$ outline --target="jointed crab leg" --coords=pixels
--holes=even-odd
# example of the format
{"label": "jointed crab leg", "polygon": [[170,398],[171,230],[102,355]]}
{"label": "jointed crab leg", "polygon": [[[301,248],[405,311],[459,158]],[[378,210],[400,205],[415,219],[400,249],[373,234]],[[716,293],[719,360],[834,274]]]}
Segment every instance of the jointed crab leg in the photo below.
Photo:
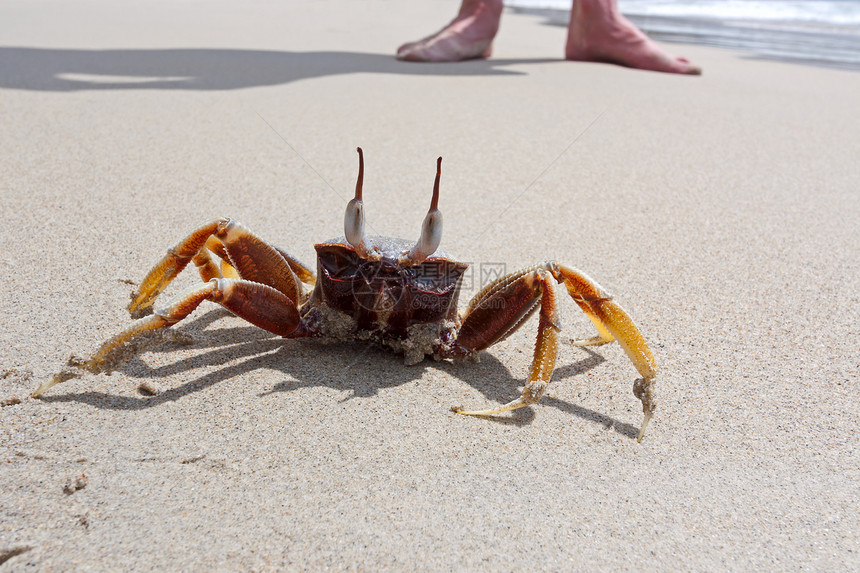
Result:
{"label": "jointed crab leg", "polygon": [[69,364],[74,368],[64,370],[43,383],[32,396],[37,397],[56,384],[79,376],[85,371],[96,373],[110,370],[123,360],[129,352],[122,352],[127,344],[131,344],[141,335],[147,332],[172,326],[186,317],[205,299],[219,303],[240,317],[257,326],[279,335],[286,336],[294,332],[299,324],[298,310],[294,302],[284,294],[269,286],[245,280],[214,278],[208,282],[190,287],[171,300],[165,308],[157,310],[151,315],[136,320],[119,333],[106,341],[89,359],[81,360],[73,359]]}
{"label": "jointed crab leg", "polygon": [[656,407],[652,392],[657,370],[656,361],[639,329],[622,307],[613,301],[611,296],[602,289],[599,284],[579,270],[552,263],[552,271],[557,280],[564,283],[574,300],[598,328],[602,338],[606,343],[606,331],[616,339],[642,377],[634,385],[634,394],[642,401],[644,417],[637,440],[641,440]]}
{"label": "jointed crab leg", "polygon": [[[206,249],[201,249],[198,254],[208,255],[207,251],[211,251],[221,259],[221,267],[220,271],[224,278],[238,278],[239,274],[230,263],[230,258],[224,245],[215,235],[209,237],[206,242]],[[298,279],[304,283],[313,286],[316,282],[316,276],[313,271],[284,250],[274,245],[269,245],[282,256]],[[206,281],[213,277],[205,277],[201,270],[201,275]]]}
{"label": "jointed crab leg", "polygon": [[[218,264],[212,259],[210,251],[206,248],[201,248],[192,259],[200,275],[204,282],[216,278],[224,278],[225,274],[224,271],[227,271],[228,278],[234,278],[239,277],[228,263],[222,261],[222,268],[219,268]],[[232,274],[228,271],[232,270]]]}
{"label": "jointed crab leg", "polygon": [[167,254],[149,272],[141,283],[138,289],[132,296],[132,301],[127,307],[132,316],[137,317],[147,314],[155,300],[173,280],[197,254],[212,234],[216,231],[221,220],[215,220],[194,230],[191,234],[174,247],[168,250]]}
{"label": "jointed crab leg", "polygon": [[[221,218],[201,226],[170,250],[143,280],[129,307],[133,317],[140,318],[103,344],[89,359],[72,359],[68,368],[43,383],[33,395],[37,397],[53,385],[78,376],[85,371],[96,373],[112,369],[133,351],[136,340],[144,333],[168,327],[185,318],[204,300],[220,303],[241,318],[271,332],[285,336],[303,335],[298,328],[299,322],[298,307],[306,298],[296,274],[305,282],[315,282],[314,274],[288,254],[267,244],[232,219]],[[181,293],[152,315],[147,316],[156,298],[190,261],[194,262],[205,283],[192,286]],[[212,257],[212,252],[223,260],[220,269]]]}
{"label": "jointed crab leg", "polygon": [[[556,363],[558,344],[557,334],[559,330],[555,292],[549,279],[550,275],[541,268],[523,275],[514,282],[516,286],[527,287],[540,296],[540,305],[538,333],[534,355],[529,374],[529,378],[522,393],[521,397],[501,406],[489,409],[473,411],[454,410],[461,414],[477,416],[487,416],[527,406],[539,401],[549,384]],[[510,332],[523,322],[524,318],[520,317],[506,333]],[[495,298],[497,302],[502,299],[496,296],[485,299],[487,303]],[[527,311],[526,318],[534,311]],[[492,304],[486,306],[492,309]]]}
{"label": "jointed crab leg", "polygon": [[541,294],[540,290],[534,287],[539,267],[531,267],[503,277],[488,285],[471,300],[463,316],[463,322],[457,340],[457,345],[466,353],[475,353],[503,340],[522,325],[537,309]]}
{"label": "jointed crab leg", "polygon": [[[194,260],[203,279],[227,277],[232,278],[239,277],[270,286],[285,294],[297,304],[302,302],[302,289],[293,268],[297,269],[305,281],[313,280],[313,274],[296,260],[258,238],[239,223],[228,218],[221,218],[201,226],[167,252],[165,256],[145,277],[128,308],[132,315],[138,317],[147,314],[157,297],[190,261]],[[227,263],[219,270],[209,254],[210,249]]]}
{"label": "jointed crab leg", "polygon": [[[239,273],[230,263],[230,256],[221,240],[213,235],[206,242],[206,248],[199,251],[198,255],[208,256],[209,250],[221,259],[221,268],[219,269],[224,278],[239,278]],[[287,263],[292,271],[301,282],[313,286],[316,282],[316,276],[313,271],[284,250],[274,245],[268,245],[276,251]],[[214,277],[205,277],[201,269],[201,275],[204,281]],[[198,263],[198,270],[200,270],[200,264]]]}
{"label": "jointed crab leg", "polygon": [[540,296],[540,320],[535,353],[528,380],[521,397],[507,404],[491,409],[475,411],[456,411],[468,415],[491,415],[536,403],[545,391],[553,371],[557,349],[557,337],[556,302],[549,276],[564,284],[573,300],[593,322],[598,331],[598,336],[573,342],[579,346],[599,345],[617,340],[642,377],[634,385],[634,393],[643,405],[644,418],[637,440],[641,440],[655,409],[652,388],[657,369],[656,362],[643,337],[633,321],[602,287],[581,271],[552,262],[546,262],[502,278],[485,288],[469,305],[457,343],[465,350],[477,351],[503,339],[521,325],[534,311],[538,295]]}
{"label": "jointed crab leg", "polygon": [[315,285],[316,279],[315,273],[295,258],[282,249],[276,246],[272,246],[285,260],[293,272],[300,281],[311,286]]}

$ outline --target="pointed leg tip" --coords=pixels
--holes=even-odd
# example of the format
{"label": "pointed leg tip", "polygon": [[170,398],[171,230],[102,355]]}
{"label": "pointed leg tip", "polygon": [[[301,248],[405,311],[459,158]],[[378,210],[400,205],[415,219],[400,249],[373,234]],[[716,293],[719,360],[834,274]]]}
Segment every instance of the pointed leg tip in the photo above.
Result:
{"label": "pointed leg tip", "polygon": [[457,414],[468,416],[475,416],[479,417],[490,416],[493,414],[490,410],[474,411],[470,411],[461,406],[452,406],[451,411]]}
{"label": "pointed leg tip", "polygon": [[642,440],[649,422],[652,416],[652,413],[646,410],[644,415],[643,422],[637,437],[637,443],[641,443]]}
{"label": "pointed leg tip", "polygon": [[[34,398],[41,398],[46,391],[56,385],[71,379],[77,378],[82,374],[75,366],[64,370],[59,373],[52,376],[47,380],[44,381],[31,396]],[[74,366],[73,361],[77,360],[74,356],[69,359],[70,365]]]}
{"label": "pointed leg tip", "polygon": [[130,294],[131,299],[126,309],[133,319],[139,319],[152,313],[155,297],[151,296],[146,296],[137,291]]}
{"label": "pointed leg tip", "polygon": [[461,406],[452,406],[451,411],[457,414],[468,416],[483,416],[490,415],[483,411],[470,411]]}
{"label": "pointed leg tip", "polygon": [[42,398],[43,393],[59,382],[56,375],[45,381],[38,387],[36,391],[31,394],[31,398]]}
{"label": "pointed leg tip", "polygon": [[136,320],[147,316],[153,313],[153,309],[152,306],[149,306],[141,308],[136,306],[128,306],[127,309],[129,313],[131,318]]}

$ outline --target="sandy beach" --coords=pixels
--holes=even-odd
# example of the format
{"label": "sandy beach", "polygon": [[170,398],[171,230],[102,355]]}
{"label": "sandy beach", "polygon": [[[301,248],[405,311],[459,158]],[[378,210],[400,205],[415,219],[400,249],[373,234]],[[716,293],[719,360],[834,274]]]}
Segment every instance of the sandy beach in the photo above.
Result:
{"label": "sandy beach", "polygon": [[[860,114],[860,73],[754,59],[742,53],[680,44],[665,45],[704,68],[702,77],[679,77],[561,59],[566,31],[532,16],[506,13],[492,59],[449,65],[401,63],[392,56],[399,43],[425,35],[450,19],[458,2],[227,2],[223,0],[35,2],[12,0],[0,3],[0,270],[0,571],[286,570],[631,571],[860,571],[860,344]],[[518,397],[531,362],[537,319],[472,363],[427,360],[410,368],[396,354],[364,344],[332,345],[280,339],[207,302],[176,328],[180,336],[128,361],[111,375],[88,375],[54,387],[40,400],[29,395],[73,354],[85,355],[131,321],[125,308],[134,286],[166,250],[201,223],[227,215],[311,265],[315,243],[340,235],[357,173],[356,145],[365,151],[365,205],[370,233],[417,239],[430,197],[437,156],[443,157],[440,207],[446,220],[441,247],[473,265],[461,293],[461,308],[492,276],[550,259],[583,269],[610,291],[640,326],[659,363],[658,410],[641,445],[635,439],[643,414],[631,388],[638,374],[617,344],[582,350],[566,341],[594,334],[590,323],[561,290],[563,342],[553,381],[541,403],[493,420],[457,416],[450,406],[486,407]],[[188,269],[168,288],[167,297],[200,280]]]}

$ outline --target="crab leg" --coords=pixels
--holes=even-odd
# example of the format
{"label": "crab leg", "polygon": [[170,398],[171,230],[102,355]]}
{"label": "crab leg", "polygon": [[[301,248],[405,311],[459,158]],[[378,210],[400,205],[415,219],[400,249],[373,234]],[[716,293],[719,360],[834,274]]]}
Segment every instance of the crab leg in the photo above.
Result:
{"label": "crab leg", "polygon": [[[221,218],[201,226],[171,249],[152,269],[143,280],[137,292],[133,293],[128,309],[134,318],[147,314],[158,296],[177,275],[193,260],[197,266],[201,276],[205,280],[224,277],[245,279],[270,286],[285,294],[297,304],[302,303],[302,289],[296,274],[292,269],[296,268],[306,282],[314,279],[313,274],[296,260],[258,238],[239,223],[228,218]],[[215,252],[223,261],[220,270],[212,260],[209,251]]]}
{"label": "crab leg", "polygon": [[[217,237],[213,235],[206,242],[206,249],[217,255],[221,260],[221,272],[225,278],[239,278],[238,272],[232,267],[228,253],[223,244]],[[300,281],[311,286],[315,285],[316,279],[315,273],[294,257],[279,247],[271,245],[284,259],[290,267],[293,272]],[[204,277],[204,281],[209,279]]]}
{"label": "crab leg", "polygon": [[286,261],[293,272],[300,281],[311,286],[315,285],[316,281],[316,276],[314,272],[288,253],[279,247],[273,246],[273,247]]}
{"label": "crab leg", "polygon": [[[529,298],[521,297],[508,298],[504,295],[523,289],[531,290],[535,302],[540,295],[540,306],[538,332],[534,355],[527,382],[520,397],[504,405],[489,409],[472,411],[466,411],[455,409],[457,413],[476,416],[487,416],[531,405],[539,401],[548,387],[556,362],[558,346],[557,334],[559,330],[555,292],[549,279],[551,275],[542,269],[531,269],[523,273],[506,288],[500,289],[483,300],[484,308],[493,308],[491,301],[507,303],[514,302],[513,308],[519,310],[526,306],[518,303],[527,302]],[[502,338],[517,328],[534,310],[534,301],[532,307],[523,314],[515,312],[509,314],[509,327],[497,340]],[[469,315],[464,323],[463,331],[469,323]]]}
{"label": "crab leg", "polygon": [[[223,243],[217,237],[213,235],[206,240],[205,248],[201,248],[194,260],[198,267],[198,271],[204,281],[214,278],[241,278],[237,270],[231,265],[229,257]],[[208,276],[203,270],[207,268],[196,261],[198,257],[212,260],[211,255],[214,253],[220,260],[220,266],[213,262],[212,264],[217,273],[212,276]]]}
{"label": "crab leg", "polygon": [[192,259],[201,277],[204,282],[211,280],[213,278],[224,278],[224,274],[218,264],[214,261],[208,248],[203,247],[197,252]]}
{"label": "crab leg", "polygon": [[634,394],[642,401],[644,418],[637,440],[641,440],[656,407],[652,392],[657,370],[656,361],[639,329],[629,316],[598,283],[579,270],[554,263],[549,263],[550,271],[557,280],[564,283],[570,295],[597,327],[600,335],[592,339],[574,342],[579,345],[602,344],[616,339],[641,376],[634,386]]}
{"label": "crab leg", "polygon": [[134,321],[126,328],[103,343],[99,349],[88,359],[70,359],[70,368],[62,371],[41,384],[32,397],[37,397],[56,384],[79,376],[85,372],[97,373],[110,370],[123,361],[130,352],[135,352],[134,343],[144,333],[169,327],[184,319],[205,300],[219,303],[238,316],[259,327],[279,335],[286,336],[295,332],[299,323],[298,309],[293,301],[281,292],[269,286],[244,280],[214,278],[208,282],[190,287],[170,301],[163,309],[156,310],[152,315]]}
{"label": "crab leg", "polygon": [[469,354],[477,352],[505,339],[516,330],[537,310],[541,292],[535,286],[537,267],[531,267],[498,279],[487,286],[471,300],[463,316],[463,322],[456,341],[460,354]]}
{"label": "crab leg", "polygon": [[137,291],[132,294],[132,301],[127,308],[134,318],[147,315],[154,301],[195,256],[205,244],[211,235],[216,231],[221,221],[220,219],[206,224],[196,229],[187,237],[171,249],[167,253],[150,271],[141,283]]}
{"label": "crab leg", "polygon": [[534,357],[527,382],[521,397],[506,404],[491,409],[472,411],[454,410],[465,415],[487,416],[523,407],[537,402],[546,390],[553,372],[557,351],[557,305],[550,277],[563,284],[574,301],[598,329],[598,336],[573,342],[578,346],[601,345],[617,340],[641,376],[634,384],[634,393],[643,405],[644,418],[637,440],[641,440],[655,409],[652,391],[657,369],[656,362],[642,335],[630,317],[601,286],[581,271],[552,262],[546,262],[499,279],[482,290],[470,303],[465,314],[457,341],[458,353],[467,354],[479,351],[505,338],[525,322],[536,309],[540,300],[540,319]]}

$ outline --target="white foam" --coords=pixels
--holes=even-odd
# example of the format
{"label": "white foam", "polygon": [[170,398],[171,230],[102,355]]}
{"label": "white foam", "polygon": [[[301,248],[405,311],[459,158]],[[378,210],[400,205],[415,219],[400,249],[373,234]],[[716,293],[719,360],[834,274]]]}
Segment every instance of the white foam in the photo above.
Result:
{"label": "white foam", "polygon": [[[856,0],[690,0],[686,1],[670,0],[619,0],[619,7],[625,15],[729,20],[787,22],[813,22],[834,25],[860,25],[860,1]],[[540,9],[569,10],[572,4],[571,0],[506,0],[506,5],[513,7]]]}

